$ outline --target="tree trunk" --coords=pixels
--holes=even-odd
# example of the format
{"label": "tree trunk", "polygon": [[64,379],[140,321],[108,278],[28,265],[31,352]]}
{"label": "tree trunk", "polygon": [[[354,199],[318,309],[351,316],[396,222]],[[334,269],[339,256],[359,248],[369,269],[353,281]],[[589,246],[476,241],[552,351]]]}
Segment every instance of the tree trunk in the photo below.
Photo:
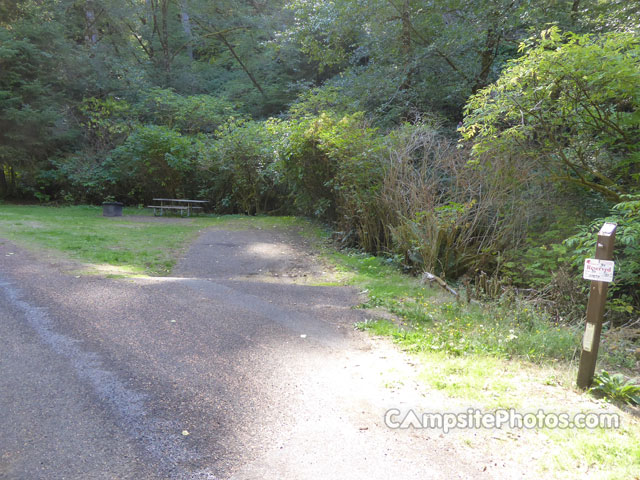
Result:
{"label": "tree trunk", "polygon": [[575,25],[577,23],[580,5],[580,0],[573,0],[571,11],[571,17],[572,23]]}
{"label": "tree trunk", "polygon": [[5,166],[4,164],[0,164],[0,198],[4,198],[4,197],[8,196],[8,187],[6,178],[5,173]]}
{"label": "tree trunk", "polygon": [[401,44],[403,59],[403,63],[405,75],[405,79],[400,87],[401,90],[407,90],[411,87],[413,74],[412,73],[411,61],[412,43],[412,26],[409,7],[409,0],[404,0],[400,14],[401,24],[402,24],[401,37]]}
{"label": "tree trunk", "polygon": [[169,14],[168,9],[169,0],[161,0],[161,30],[159,34],[163,55],[163,65],[167,84],[169,83],[171,70],[171,59],[169,47],[168,17]]}
{"label": "tree trunk", "polygon": [[193,48],[191,42],[193,39],[192,29],[191,28],[190,17],[186,7],[186,1],[182,0],[180,3],[180,9],[181,11],[180,16],[183,29],[188,42],[186,49],[187,54],[192,61],[194,59],[193,52]]}
{"label": "tree trunk", "polygon": [[88,46],[92,46],[96,44],[98,40],[98,35],[96,22],[96,18],[94,6],[94,2],[91,0],[87,0],[85,10],[86,29],[85,32],[85,41]]}
{"label": "tree trunk", "polygon": [[8,195],[6,196],[11,196],[15,193],[16,189],[16,177],[14,169],[12,166],[9,166],[9,178]]}
{"label": "tree trunk", "polygon": [[412,40],[411,36],[412,26],[410,17],[409,4],[409,0],[404,0],[403,7],[401,16],[402,26],[402,49],[405,56],[405,62],[407,61],[411,53],[412,47]]}
{"label": "tree trunk", "polygon": [[161,58],[157,58],[156,65],[164,72],[164,80],[165,86],[169,84],[170,80],[171,66],[172,59],[169,44],[168,18],[169,14],[169,0],[145,0],[146,4],[150,9],[151,32],[148,43],[152,47],[154,34],[157,34],[161,53]]}
{"label": "tree trunk", "polygon": [[489,27],[487,33],[484,47],[480,55],[480,71],[472,88],[472,93],[475,93],[479,90],[487,86],[490,73],[497,54],[497,48],[501,39],[500,33],[493,27]]}
{"label": "tree trunk", "polygon": [[235,51],[233,47],[222,34],[218,34],[219,37],[242,68],[250,79],[254,85],[263,96],[267,96],[263,90],[253,75],[250,71],[242,61]]}

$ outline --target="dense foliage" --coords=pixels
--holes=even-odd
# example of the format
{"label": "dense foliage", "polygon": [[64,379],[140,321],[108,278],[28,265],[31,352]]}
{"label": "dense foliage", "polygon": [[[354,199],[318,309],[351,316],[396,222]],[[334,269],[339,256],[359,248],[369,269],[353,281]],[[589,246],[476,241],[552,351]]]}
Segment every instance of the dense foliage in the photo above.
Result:
{"label": "dense foliage", "polygon": [[475,139],[475,153],[517,157],[518,162],[529,161],[533,167],[547,170],[556,181],[571,182],[602,194],[608,199],[619,201],[624,193],[637,187],[640,173],[640,44],[634,35],[617,33],[596,36],[569,34],[561,35],[555,27],[542,33],[542,37],[532,48],[523,43],[523,56],[510,62],[498,81],[472,97],[466,107],[465,127],[461,130],[466,139]]}
{"label": "dense foliage", "polygon": [[518,289],[531,292],[566,322],[582,316],[585,285],[579,277],[579,261],[593,251],[594,232],[605,219],[619,223],[613,325],[634,320],[640,311],[638,204],[640,185],[640,7],[624,0],[497,0],[467,1],[367,0],[295,1],[221,0],[153,0],[138,2],[57,0],[0,2],[0,198],[52,202],[98,203],[108,197],[139,205],[158,195],[207,198],[217,213],[291,213],[316,217],[333,225],[341,244],[395,257],[407,268],[465,282],[476,295],[501,296]]}

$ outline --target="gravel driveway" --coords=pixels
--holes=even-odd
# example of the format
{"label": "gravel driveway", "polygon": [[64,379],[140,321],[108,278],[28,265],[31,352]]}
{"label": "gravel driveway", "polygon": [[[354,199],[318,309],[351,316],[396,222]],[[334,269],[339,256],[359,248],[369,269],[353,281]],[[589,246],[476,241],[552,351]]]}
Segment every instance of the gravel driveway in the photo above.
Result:
{"label": "gravel driveway", "polygon": [[4,241],[0,246],[0,479],[306,479],[399,479],[504,478],[510,475],[490,459],[480,458],[453,438],[434,431],[388,429],[382,420],[388,407],[441,407],[446,400],[429,397],[415,383],[393,384],[393,379],[412,368],[394,347],[354,330],[353,323],[364,319],[365,313],[351,307],[362,301],[352,288],[312,286],[306,279],[322,275],[325,268],[297,233],[275,229],[226,230],[215,228],[204,231],[169,277],[123,279],[75,275],[54,263]]}

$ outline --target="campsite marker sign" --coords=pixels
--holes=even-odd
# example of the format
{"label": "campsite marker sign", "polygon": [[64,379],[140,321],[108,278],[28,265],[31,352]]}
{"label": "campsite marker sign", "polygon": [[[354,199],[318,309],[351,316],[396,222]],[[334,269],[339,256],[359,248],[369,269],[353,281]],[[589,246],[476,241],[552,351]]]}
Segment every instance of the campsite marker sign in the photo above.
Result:
{"label": "campsite marker sign", "polygon": [[607,282],[613,282],[614,262],[612,261],[596,259],[586,259],[584,265],[583,278],[587,280]]}
{"label": "campsite marker sign", "polygon": [[577,380],[577,385],[583,389],[589,388],[593,380],[599,345],[608,286],[613,279],[614,268],[613,255],[613,249],[617,225],[612,223],[605,223],[598,234],[595,259],[585,259],[583,278],[591,281],[590,293],[587,308],[587,315]]}

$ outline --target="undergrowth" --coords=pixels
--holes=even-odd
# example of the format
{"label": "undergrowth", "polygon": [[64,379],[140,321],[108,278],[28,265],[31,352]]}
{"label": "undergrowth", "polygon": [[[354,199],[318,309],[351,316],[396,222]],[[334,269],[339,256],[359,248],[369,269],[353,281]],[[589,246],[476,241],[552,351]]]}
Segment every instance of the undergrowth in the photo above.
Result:
{"label": "undergrowth", "polygon": [[563,360],[568,361],[575,357],[578,344],[579,332],[576,327],[551,321],[546,314],[533,306],[517,299],[509,298],[486,304],[464,303],[447,294],[422,285],[415,279],[402,274],[393,260],[353,253],[336,255],[343,265],[356,271],[350,282],[362,285],[368,295],[368,300],[361,306],[365,308],[382,307],[399,317],[400,325],[386,320],[372,320],[358,324],[357,328],[391,336],[406,349],[413,352],[438,351],[453,355],[486,354],[507,358],[518,357],[534,362]]}

